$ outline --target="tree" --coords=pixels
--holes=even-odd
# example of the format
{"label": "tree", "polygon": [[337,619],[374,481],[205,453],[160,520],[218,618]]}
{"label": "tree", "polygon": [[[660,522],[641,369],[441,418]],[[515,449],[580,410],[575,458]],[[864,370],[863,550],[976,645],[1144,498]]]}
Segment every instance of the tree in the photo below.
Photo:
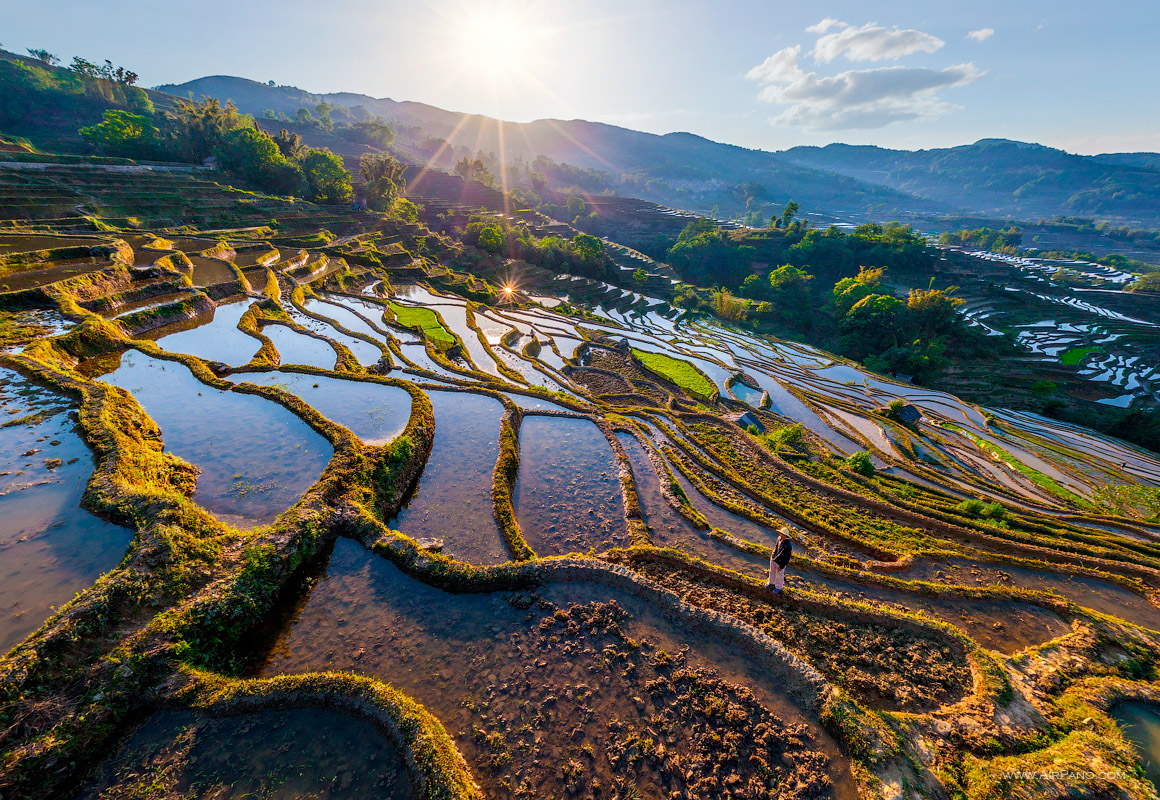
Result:
{"label": "tree", "polygon": [[931,339],[952,332],[959,323],[957,307],[963,305],[964,300],[950,296],[956,287],[949,287],[944,290],[931,290],[912,289],[907,300],[907,313],[908,323],[913,335],[923,339]]}
{"label": "tree", "polygon": [[461,160],[457,162],[454,168],[454,172],[465,180],[471,180],[478,181],[490,186],[494,184],[494,178],[480,158],[471,159],[465,155]]}
{"label": "tree", "polygon": [[216,98],[204,98],[201,103],[176,99],[174,109],[166,113],[165,144],[174,157],[184,161],[200,162],[212,155],[221,147],[227,134],[234,129],[251,126],[251,119],[239,113],[231,101],[222,106]]}
{"label": "tree", "polygon": [[582,233],[577,235],[571,242],[571,250],[574,256],[580,260],[589,264],[595,264],[602,260],[604,250],[602,241],[594,236]]}
{"label": "tree", "polygon": [[34,49],[30,48],[27,51],[31,57],[50,66],[54,66],[60,62],[59,57],[44,49]]}
{"label": "tree", "polygon": [[299,107],[296,112],[296,119],[299,124],[308,125],[316,125],[317,122],[308,108],[303,107]]}
{"label": "tree", "polygon": [[896,297],[880,294],[871,294],[861,299],[841,319],[839,325],[843,335],[843,349],[859,358],[863,358],[868,354],[880,353],[898,345],[901,333],[900,316],[905,304]]}
{"label": "tree", "polygon": [[301,194],[305,187],[303,174],[298,165],[287,160],[274,140],[265,132],[256,128],[245,127],[231,130],[225,136],[222,143],[215,152],[224,171],[243,178],[261,189],[280,194]]}
{"label": "tree", "polygon": [[396,197],[392,203],[388,211],[391,217],[404,221],[411,222],[416,222],[421,208],[420,206],[403,197]]}
{"label": "tree", "polygon": [[781,227],[788,228],[797,213],[800,209],[800,206],[797,202],[791,201],[786,205],[781,217]]}
{"label": "tree", "polygon": [[502,233],[497,226],[489,226],[482,229],[479,234],[478,245],[483,250],[497,254],[501,253],[504,243],[504,239]]}
{"label": "tree", "polygon": [[584,213],[586,209],[586,204],[582,197],[575,196],[570,196],[565,205],[569,219],[574,219]]}
{"label": "tree", "polygon": [[770,272],[768,281],[772,297],[784,305],[808,306],[810,284],[814,276],[797,267],[790,264],[785,264]]}
{"label": "tree", "polygon": [[861,300],[876,293],[880,285],[885,269],[868,269],[860,266],[857,277],[840,279],[833,289],[834,303],[838,316],[845,315]]}
{"label": "tree", "polygon": [[371,208],[380,211],[386,211],[395,199],[404,189],[406,183],[403,175],[406,166],[388,155],[379,156],[364,152],[360,159],[360,173],[366,185],[368,203]]}
{"label": "tree", "polygon": [[338,130],[338,135],[347,140],[368,145],[382,149],[388,149],[395,139],[395,132],[390,126],[377,122],[358,122]]}
{"label": "tree", "polygon": [[760,299],[768,295],[768,282],[763,280],[761,276],[752,274],[747,276],[742,282],[739,289],[739,293],[743,296],[752,299]]}
{"label": "tree", "polygon": [[86,78],[102,79],[128,86],[134,85],[139,77],[136,73],[122,67],[115,67],[107,58],[101,66],[76,55],[68,69]]}
{"label": "tree", "polygon": [[104,152],[115,155],[142,158],[147,158],[157,155],[160,146],[159,133],[149,117],[115,109],[111,109],[104,112],[102,121],[97,125],[81,128],[78,132],[88,142]]}
{"label": "tree", "polygon": [[324,131],[329,132],[333,130],[333,122],[331,118],[332,107],[325,100],[316,105],[314,111],[318,115],[317,119],[318,125]]}
{"label": "tree", "polygon": [[637,268],[632,275],[634,282],[642,285],[648,278],[648,273],[642,268]]}
{"label": "tree", "polygon": [[344,168],[342,158],[327,149],[310,149],[301,160],[301,166],[306,182],[310,199],[325,203],[348,203],[354,198],[351,173]]}
{"label": "tree", "polygon": [[274,142],[278,147],[284,158],[291,160],[299,160],[304,153],[305,149],[300,134],[290,132],[283,127],[276,136],[272,137]]}

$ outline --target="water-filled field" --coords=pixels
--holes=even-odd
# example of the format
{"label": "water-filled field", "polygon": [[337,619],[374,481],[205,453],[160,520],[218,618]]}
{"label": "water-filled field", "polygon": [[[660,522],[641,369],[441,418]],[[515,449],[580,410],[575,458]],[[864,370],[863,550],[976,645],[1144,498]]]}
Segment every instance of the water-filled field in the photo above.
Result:
{"label": "water-filled field", "polygon": [[[134,796],[155,787],[174,796],[425,796],[423,786],[459,786],[453,797],[860,797],[878,781],[939,797],[932,753],[970,752],[981,775],[995,754],[1049,753],[1076,725],[1135,725],[1128,738],[1147,753],[1148,711],[1094,693],[1100,681],[1148,684],[1160,635],[1160,530],[1149,502],[1160,485],[1160,459],[1116,440],[1025,412],[988,408],[872,372],[800,343],[783,342],[598,280],[555,275],[513,301],[445,267],[409,267],[406,280],[299,249],[296,242],[239,242],[235,248],[194,240],[193,285],[102,306],[110,314],[55,320],[53,347],[27,346],[1,374],[4,455],[0,640],[20,665],[93,641],[130,643],[71,655],[110,696],[105,742],[89,741],[81,797]],[[4,736],[37,738],[54,712],[34,691],[20,698]],[[783,594],[766,587],[770,556],[783,531],[794,547]],[[82,502],[127,525],[120,528],[79,508]]]}
{"label": "water-filled field", "polygon": [[130,530],[106,522],[79,508],[83,493],[93,469],[93,457],[76,431],[75,402],[5,368],[0,371],[0,414],[4,414],[0,435],[0,571],[0,649],[7,651],[39,627],[52,613],[121,560],[132,537]]}

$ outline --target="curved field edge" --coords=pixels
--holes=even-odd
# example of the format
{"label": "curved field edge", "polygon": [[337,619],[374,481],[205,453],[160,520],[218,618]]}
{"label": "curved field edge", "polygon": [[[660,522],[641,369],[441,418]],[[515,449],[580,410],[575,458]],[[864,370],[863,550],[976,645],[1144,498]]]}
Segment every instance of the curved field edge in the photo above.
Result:
{"label": "curved field edge", "polygon": [[380,681],[347,673],[326,672],[252,680],[236,680],[203,671],[187,669],[182,671],[188,682],[174,691],[174,701],[194,710],[217,716],[268,710],[283,710],[307,707],[337,711],[370,722],[394,744],[402,754],[419,800],[482,800],[482,795],[463,757],[439,720],[422,706],[403,693]]}
{"label": "curved field edge", "polygon": [[73,370],[78,358],[135,347],[153,356],[183,362],[203,383],[229,389],[200,359],[163,352],[153,344],[126,341],[118,327],[76,308],[81,326],[58,340],[42,342],[5,363],[79,400],[80,431],[98,461],[85,493],[85,505],[93,512],[130,526],[136,535],[123,562],[62,608],[37,631],[0,660],[0,718],[3,722],[0,785],[28,798],[57,796],[76,780],[76,771],[63,776],[55,765],[64,759],[82,771],[100,757],[114,734],[163,691],[164,682],[185,665],[231,672],[235,667],[233,652],[243,637],[273,607],[280,590],[300,566],[319,555],[354,508],[372,508],[392,514],[429,453],[433,424],[430,402],[420,390],[414,389],[411,417],[402,435],[382,448],[364,448],[348,430],[325,419],[298,398],[276,389],[240,383],[233,391],[260,394],[291,409],[330,441],[335,454],[317,482],[269,527],[242,533],[222,524],[189,500],[195,469],[162,451],[160,432],[128,392],[79,377]]}
{"label": "curved field edge", "polygon": [[[275,593],[335,535],[378,533],[376,549],[392,551],[421,570],[430,566],[429,581],[459,588],[484,584],[503,585],[500,569],[448,568],[401,535],[386,532],[376,516],[406,489],[408,470],[421,468],[424,435],[429,433],[420,402],[414,404],[403,447],[363,448],[346,429],[329,422],[291,395],[249,386],[237,389],[266,395],[303,417],[335,444],[335,456],[317,485],[269,530],[243,535],[217,523],[189,501],[182,490],[189,484],[188,465],[165,460],[155,428],[129,394],[109,390],[70,374],[77,357],[128,346],[184,363],[205,383],[219,387],[222,383],[200,359],[163,354],[146,344],[125,342],[114,325],[88,316],[80,331],[49,343],[13,363],[82,396],[82,420],[97,411],[85,436],[99,457],[93,480],[105,466],[97,443],[103,434],[123,437],[106,450],[120,460],[108,477],[120,481],[94,497],[93,507],[120,511],[137,526],[132,578],[146,578],[119,595],[102,590],[117,578],[111,573],[67,609],[75,612],[88,602],[90,628],[76,628],[54,638],[65,610],[36,634],[23,662],[27,674],[13,672],[7,656],[0,667],[0,685],[8,701],[11,677],[38,691],[64,677],[64,667],[81,663],[91,672],[82,683],[78,702],[93,730],[85,732],[73,717],[50,726],[26,712],[3,735],[25,740],[6,754],[0,781],[7,780],[10,756],[52,780],[49,768],[86,734],[95,737],[115,729],[124,711],[112,706],[132,704],[157,689],[160,677],[195,664],[230,671],[232,646],[243,628],[271,608]],[[820,691],[833,690],[833,702],[819,705],[822,718],[860,762],[878,768],[904,757],[914,762],[902,732],[913,722],[905,715],[866,711],[824,681]],[[1022,657],[1005,661],[984,653],[976,686],[985,687],[963,703],[920,718],[935,723],[982,701],[1002,709],[1019,702],[1020,691],[1012,673]],[[1048,733],[1065,739],[1010,736],[997,723],[977,724],[977,731],[954,727],[954,734],[976,740],[982,732],[995,731],[1002,748],[1022,748],[1027,759],[1058,745],[1071,734],[1056,724]],[[147,615],[168,602],[173,606],[142,629],[122,628],[130,639],[105,655],[83,652],[90,634],[104,634],[111,640],[136,607]],[[1095,627],[1089,626],[1039,648],[1039,653],[1066,652],[1092,665]],[[166,550],[150,547],[145,530],[158,537],[155,515],[171,514]],[[969,776],[945,778],[947,784],[965,786],[970,797],[997,796],[978,793],[985,784]],[[173,563],[185,568],[181,582],[170,581],[177,570],[157,577],[149,571]],[[576,559],[578,580],[591,580],[594,568],[586,559]],[[1141,632],[1124,629],[1120,645],[1136,643]],[[185,514],[203,525],[187,537]],[[714,611],[723,626],[736,630],[735,619]],[[515,582],[544,578],[510,571]],[[368,465],[390,464],[386,472],[362,471]],[[1065,682],[1076,679],[1075,665],[1061,673]],[[1132,651],[1141,669],[1149,666],[1143,656]],[[658,588],[641,579],[642,592]],[[532,561],[526,569],[552,563]],[[984,764],[1000,762],[972,755]]]}

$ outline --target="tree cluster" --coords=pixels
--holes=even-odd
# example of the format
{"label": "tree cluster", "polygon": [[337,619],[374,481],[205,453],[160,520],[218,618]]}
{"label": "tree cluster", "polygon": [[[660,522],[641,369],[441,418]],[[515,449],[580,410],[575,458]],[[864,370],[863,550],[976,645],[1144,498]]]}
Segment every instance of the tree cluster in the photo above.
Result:
{"label": "tree cluster", "polygon": [[581,275],[598,279],[604,279],[610,262],[600,239],[587,234],[578,234],[570,241],[554,235],[537,240],[525,226],[511,224],[505,220],[482,215],[473,215],[461,233],[461,240],[486,252],[506,258],[519,259],[553,271]]}
{"label": "tree cluster", "polygon": [[212,156],[217,159],[223,171],[239,178],[258,189],[278,194],[305,196],[317,202],[344,203],[353,199],[352,177],[339,156],[328,150],[304,147],[299,136],[283,130],[273,137],[255,125],[251,117],[239,113],[232,103],[221,104],[215,99],[205,99],[201,102],[178,100],[174,108],[159,116],[133,113],[117,109],[106,110],[101,123],[80,129],[81,136],[101,151],[110,154],[143,159],[163,159],[199,163]]}
{"label": "tree cluster", "polygon": [[948,353],[957,348],[970,353],[995,343],[985,342],[963,323],[956,309],[963,302],[952,296],[955,288],[913,290],[900,299],[884,281],[887,271],[913,277],[931,275],[936,256],[921,236],[907,226],[866,224],[847,234],[835,228],[812,230],[795,218],[798,208],[791,202],[771,227],[760,231],[726,232],[706,218],[688,224],[666,256],[687,284],[713,287],[708,304],[691,285],[680,287],[675,302],[685,308],[709,310],[724,320],[744,320],[787,335],[808,335],[812,341],[862,361],[875,370],[927,377],[945,366]]}
{"label": "tree cluster", "polygon": [[975,229],[965,229],[953,232],[946,232],[940,235],[939,244],[967,247],[999,253],[1012,254],[1022,245],[1022,230],[1014,226],[1010,226],[999,230],[986,227]]}
{"label": "tree cluster", "polygon": [[42,138],[66,123],[69,135],[74,135],[76,121],[97,121],[104,110],[113,108],[148,116],[154,113],[153,105],[146,91],[132,84],[137,79],[134,74],[106,62],[106,66],[77,69],[52,67],[57,58],[46,51],[38,51],[39,55],[34,55],[44,66],[16,60],[0,60],[0,124],[6,131],[33,134]]}

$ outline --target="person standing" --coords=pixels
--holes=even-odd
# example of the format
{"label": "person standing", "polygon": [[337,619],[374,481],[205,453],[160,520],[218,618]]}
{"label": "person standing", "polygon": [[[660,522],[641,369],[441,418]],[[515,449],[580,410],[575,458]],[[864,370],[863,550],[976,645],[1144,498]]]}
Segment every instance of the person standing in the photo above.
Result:
{"label": "person standing", "polygon": [[767,588],[772,588],[775,594],[780,594],[783,590],[785,571],[792,554],[792,544],[790,539],[789,532],[785,527],[779,530],[777,542],[771,554],[768,580],[766,584]]}

